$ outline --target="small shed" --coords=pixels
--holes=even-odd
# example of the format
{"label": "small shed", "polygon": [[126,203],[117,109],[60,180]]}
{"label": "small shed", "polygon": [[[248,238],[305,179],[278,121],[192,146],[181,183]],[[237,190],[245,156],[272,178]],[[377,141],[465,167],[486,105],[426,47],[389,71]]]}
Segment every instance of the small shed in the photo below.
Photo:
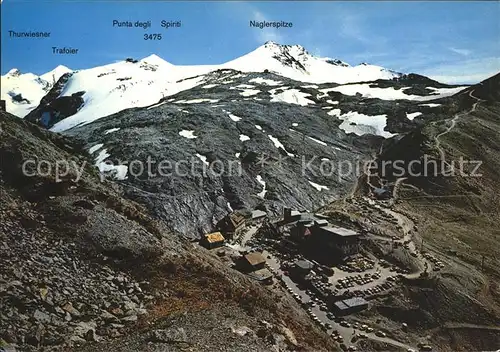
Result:
{"label": "small shed", "polygon": [[241,257],[240,261],[240,265],[243,271],[253,271],[257,270],[264,269],[266,261],[266,260],[262,254],[258,252],[251,252]]}
{"label": "small shed", "polygon": [[263,284],[272,284],[273,280],[273,276],[271,272],[267,269],[266,268],[258,270],[257,270],[248,274],[250,277]]}
{"label": "small shed", "polygon": [[204,236],[200,242],[201,245],[209,249],[215,248],[219,247],[223,245],[225,240],[223,236],[220,232],[213,232],[215,233],[211,233],[204,235]]}

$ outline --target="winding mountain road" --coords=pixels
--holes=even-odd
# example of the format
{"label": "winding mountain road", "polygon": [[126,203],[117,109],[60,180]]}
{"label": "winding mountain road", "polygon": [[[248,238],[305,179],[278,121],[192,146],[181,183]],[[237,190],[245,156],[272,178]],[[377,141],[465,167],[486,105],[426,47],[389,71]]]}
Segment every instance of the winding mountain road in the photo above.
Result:
{"label": "winding mountain road", "polygon": [[450,171],[451,170],[455,171],[453,164],[451,165],[445,161],[445,153],[441,145],[441,138],[447,134],[455,127],[457,122],[460,117],[465,116],[475,111],[477,106],[482,100],[478,98],[473,95],[474,90],[469,91],[469,97],[476,100],[476,102],[472,106],[470,110],[464,113],[457,114],[453,117],[451,121],[451,125],[443,132],[435,136],[435,145],[439,152],[442,162],[451,167]]}

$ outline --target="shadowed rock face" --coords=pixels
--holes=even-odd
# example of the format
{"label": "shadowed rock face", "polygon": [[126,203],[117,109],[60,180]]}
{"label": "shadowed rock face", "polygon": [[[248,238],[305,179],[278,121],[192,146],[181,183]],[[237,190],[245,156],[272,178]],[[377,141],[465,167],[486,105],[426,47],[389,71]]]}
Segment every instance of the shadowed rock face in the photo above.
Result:
{"label": "shadowed rock face", "polygon": [[86,93],[84,91],[73,94],[70,96],[60,96],[64,86],[73,73],[67,73],[61,76],[61,77],[44,98],[40,101],[40,105],[28,114],[25,119],[31,122],[36,123],[46,128],[51,128],[56,123],[66,118],[75,114],[84,103],[82,96]]}

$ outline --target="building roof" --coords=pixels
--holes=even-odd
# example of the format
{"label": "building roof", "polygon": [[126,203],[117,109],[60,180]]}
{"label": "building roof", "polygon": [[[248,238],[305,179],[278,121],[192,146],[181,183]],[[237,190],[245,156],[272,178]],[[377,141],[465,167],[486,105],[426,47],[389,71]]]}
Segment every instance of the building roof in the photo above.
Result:
{"label": "building roof", "polygon": [[364,298],[360,297],[355,297],[351,298],[340,301],[338,302],[341,302],[346,306],[349,308],[357,307],[367,305],[368,303]]}
{"label": "building roof", "polygon": [[266,262],[266,260],[261,253],[257,252],[253,252],[244,256],[245,259],[250,265],[255,266]]}
{"label": "building roof", "polygon": [[314,266],[311,262],[304,260],[297,260],[294,265],[301,269],[308,270],[312,269]]}
{"label": "building roof", "polygon": [[236,228],[244,224],[245,220],[245,216],[239,213],[231,213],[229,216],[230,220],[234,226]]}
{"label": "building roof", "polygon": [[267,216],[267,213],[261,210],[253,210],[252,213],[252,219],[256,219]]}
{"label": "building roof", "polygon": [[328,221],[324,219],[317,219],[313,222],[318,226],[324,226],[328,225]]}
{"label": "building roof", "polygon": [[316,218],[323,219],[329,219],[329,216],[319,213],[315,213],[314,215]]}
{"label": "building roof", "polygon": [[213,232],[215,233],[210,233],[205,235],[206,240],[210,243],[213,243],[222,242],[225,240],[223,236],[220,232]]}
{"label": "building roof", "polygon": [[345,237],[358,236],[359,236],[359,233],[353,230],[348,229],[340,227],[333,226],[329,225],[331,226],[324,226],[320,227],[323,231],[331,233],[333,235]]}
{"label": "building roof", "polygon": [[349,305],[348,307],[343,301],[338,301],[333,304],[340,310],[345,310],[349,309]]}
{"label": "building roof", "polygon": [[268,269],[264,268],[265,269],[260,269],[248,274],[248,275],[257,280],[260,281],[266,280],[272,277],[273,275]]}

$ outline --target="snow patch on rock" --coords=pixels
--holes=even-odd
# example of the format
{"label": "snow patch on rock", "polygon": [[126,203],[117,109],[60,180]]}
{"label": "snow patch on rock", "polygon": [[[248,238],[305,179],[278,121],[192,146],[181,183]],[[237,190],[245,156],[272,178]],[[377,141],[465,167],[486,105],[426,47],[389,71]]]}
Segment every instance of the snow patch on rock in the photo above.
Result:
{"label": "snow patch on rock", "polygon": [[272,92],[271,102],[282,102],[299,105],[304,106],[311,104],[314,104],[314,101],[307,99],[310,95],[302,92],[297,89],[288,89],[283,92],[279,93]]}
{"label": "snow patch on rock", "polygon": [[120,130],[120,128],[113,128],[109,129],[105,131],[104,132],[105,135],[115,132]]}
{"label": "snow patch on rock", "polygon": [[324,146],[328,146],[326,145],[328,144],[320,140],[308,136],[309,139],[315,142]]}
{"label": "snow patch on rock", "polygon": [[207,160],[207,157],[203,155],[196,153],[195,155],[206,165],[208,166],[209,164]]}
{"label": "snow patch on rock", "polygon": [[406,115],[409,120],[413,120],[416,117],[422,115],[422,113],[420,112],[415,112],[413,113],[406,113]]}
{"label": "snow patch on rock", "polygon": [[179,132],[179,135],[188,139],[194,139],[198,137],[194,135],[194,130],[183,130]]}
{"label": "snow patch on rock", "polygon": [[89,153],[92,154],[96,151],[103,147],[103,144],[97,144],[93,146],[89,149]]}
{"label": "snow patch on rock", "polygon": [[358,135],[370,134],[377,135],[387,138],[394,136],[395,135],[384,130],[386,126],[387,122],[387,115],[376,115],[372,116],[366,115],[351,111],[338,117],[343,121],[339,127],[347,133],[354,133]]}
{"label": "snow patch on rock", "polygon": [[290,153],[286,150],[284,146],[277,138],[272,136],[273,135],[268,135],[269,138],[273,143],[276,148],[280,149],[280,148],[284,150],[288,156],[292,157],[296,156],[294,154]]}
{"label": "snow patch on rock", "polygon": [[328,190],[330,189],[326,186],[322,185],[320,185],[311,181],[308,181],[311,186],[313,186],[316,190],[320,191],[324,190]]}
{"label": "snow patch on rock", "polygon": [[353,84],[351,85],[343,85],[331,88],[320,90],[325,94],[330,91],[336,91],[346,95],[354,96],[358,93],[367,98],[377,98],[383,100],[407,100],[424,101],[433,100],[453,95],[466,88],[467,86],[450,88],[433,88],[435,94],[424,96],[404,94],[404,91],[412,87],[407,87],[399,89],[394,89],[394,87],[382,88],[374,87],[370,87],[370,84]]}
{"label": "snow patch on rock", "polygon": [[259,77],[249,80],[249,82],[266,85],[271,86],[277,86],[282,84],[282,82],[268,79],[260,78],[262,77]]}
{"label": "snow patch on rock", "polygon": [[266,187],[266,182],[262,179],[261,175],[257,175],[256,180],[263,186],[263,190],[259,193],[258,194],[259,197],[264,198],[267,192]]}

